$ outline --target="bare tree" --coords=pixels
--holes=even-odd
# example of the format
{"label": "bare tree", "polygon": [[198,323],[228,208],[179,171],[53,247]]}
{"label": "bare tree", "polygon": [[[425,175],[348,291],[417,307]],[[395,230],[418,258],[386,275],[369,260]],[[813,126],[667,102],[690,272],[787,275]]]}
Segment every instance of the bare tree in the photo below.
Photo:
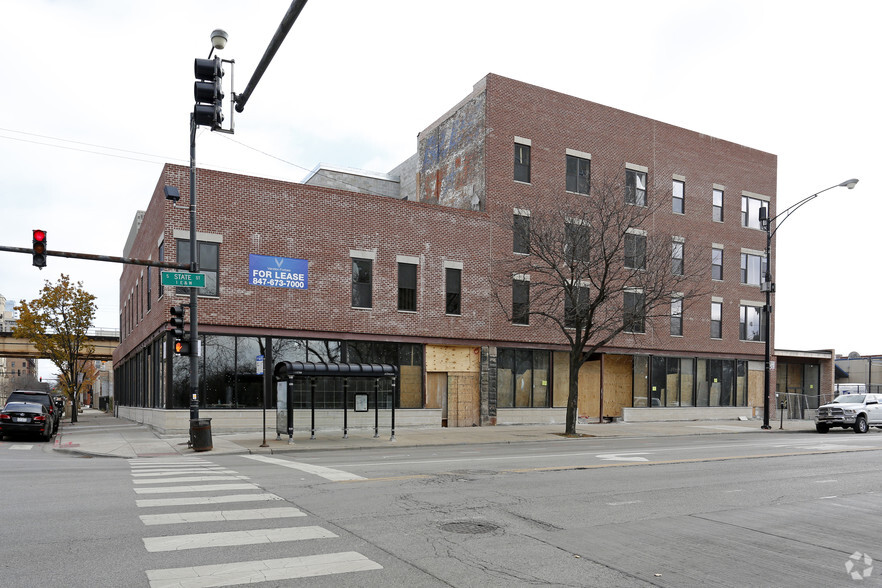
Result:
{"label": "bare tree", "polygon": [[[653,205],[618,183],[605,183],[594,180],[589,194],[554,194],[512,218],[506,226],[512,231],[515,250],[529,253],[500,261],[502,271],[496,271],[493,286],[494,295],[507,317],[515,323],[550,324],[560,331],[569,346],[569,371],[566,434],[576,433],[579,370],[591,355],[623,333],[643,333],[656,317],[670,317],[682,327],[682,311],[699,296],[707,293],[710,259],[709,252],[691,249],[655,221],[662,207],[671,206],[669,198],[656,198]],[[665,194],[667,190],[660,188],[654,194]]]}

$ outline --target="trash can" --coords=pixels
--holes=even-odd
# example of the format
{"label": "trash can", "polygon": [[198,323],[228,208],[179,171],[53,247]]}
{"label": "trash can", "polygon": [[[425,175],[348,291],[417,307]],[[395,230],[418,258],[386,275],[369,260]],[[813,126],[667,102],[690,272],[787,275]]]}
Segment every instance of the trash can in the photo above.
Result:
{"label": "trash can", "polygon": [[211,433],[211,418],[190,419],[190,446],[196,451],[210,451],[213,447]]}

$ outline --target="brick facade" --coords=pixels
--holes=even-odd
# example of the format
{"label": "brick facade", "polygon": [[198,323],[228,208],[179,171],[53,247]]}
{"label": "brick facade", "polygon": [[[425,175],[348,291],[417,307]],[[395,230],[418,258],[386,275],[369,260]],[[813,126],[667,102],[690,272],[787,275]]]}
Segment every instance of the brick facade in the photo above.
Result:
{"label": "brick facade", "polygon": [[[667,320],[649,321],[645,334],[617,336],[607,353],[670,355],[762,361],[764,344],[739,340],[740,301],[763,301],[759,287],[740,284],[740,255],[742,248],[759,251],[765,248],[765,231],[741,226],[741,193],[761,195],[775,211],[777,157],[770,154],[546,89],[490,74],[459,104],[419,134],[416,157],[397,169],[416,176],[401,179],[400,198],[197,169],[198,231],[215,235],[220,242],[219,296],[199,298],[200,333],[255,334],[322,339],[392,341],[482,348],[481,358],[495,357],[495,347],[526,347],[566,350],[562,334],[549,326],[514,326],[493,296],[492,285],[500,270],[496,261],[512,256],[512,236],[503,226],[514,209],[549,201],[565,191],[566,149],[591,154],[591,177],[620,179],[624,188],[626,162],[648,169],[648,198],[670,200],[673,177],[685,180],[685,214],[674,214],[668,205],[654,215],[649,231],[683,238],[690,251],[705,251],[709,266],[712,243],[724,246],[723,281],[712,281],[708,273],[709,294],[684,313],[683,337],[671,337]],[[167,327],[169,306],[189,301],[169,287],[158,299],[159,269],[126,265],[120,278],[121,343],[113,358],[118,365]],[[163,196],[163,185],[176,186],[182,195],[189,194],[189,168],[165,165],[131,248],[131,257],[157,259],[159,242],[164,243],[166,261],[175,258],[175,230],[188,231],[188,210],[174,208]],[[249,254],[306,259],[309,267],[307,291],[249,285]],[[352,251],[368,252],[373,259],[373,308],[351,308]],[[397,255],[418,259],[416,312],[398,312]],[[444,270],[446,262],[462,263],[462,316],[446,316]],[[513,145],[518,137],[531,143],[531,182],[513,181]],[[481,375],[481,419],[494,415],[494,377]],[[722,339],[710,339],[710,298],[723,298]],[[723,223],[712,220],[712,187],[724,187]]]}

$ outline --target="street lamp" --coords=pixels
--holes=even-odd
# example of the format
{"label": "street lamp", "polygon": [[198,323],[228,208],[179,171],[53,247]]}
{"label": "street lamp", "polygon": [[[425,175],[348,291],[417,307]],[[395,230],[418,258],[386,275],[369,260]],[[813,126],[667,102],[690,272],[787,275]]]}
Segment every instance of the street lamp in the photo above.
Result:
{"label": "street lamp", "polygon": [[[766,259],[766,270],[764,278],[761,284],[761,291],[765,292],[764,321],[763,325],[765,344],[764,388],[763,411],[763,422],[762,429],[770,429],[770,367],[771,362],[770,335],[770,326],[772,309],[771,302],[771,295],[775,288],[771,273],[771,258],[770,254],[772,237],[791,214],[808,202],[816,198],[822,193],[837,187],[846,187],[852,190],[860,180],[853,178],[822,190],[805,198],[770,218],[766,207],[760,208],[759,213],[760,224],[765,231],[767,236],[765,253]],[[773,231],[771,224],[780,218]]]}

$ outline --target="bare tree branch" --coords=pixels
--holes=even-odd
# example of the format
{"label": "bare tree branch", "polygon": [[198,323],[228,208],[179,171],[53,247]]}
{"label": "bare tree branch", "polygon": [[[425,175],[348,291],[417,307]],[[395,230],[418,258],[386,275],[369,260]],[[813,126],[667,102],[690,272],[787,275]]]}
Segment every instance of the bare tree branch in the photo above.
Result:
{"label": "bare tree branch", "polygon": [[[525,251],[499,261],[493,277],[493,295],[508,320],[556,326],[569,347],[570,366],[566,432],[574,435],[577,412],[579,370],[589,356],[622,335],[631,332],[645,332],[648,324],[655,326],[671,316],[672,300],[679,299],[684,308],[709,292],[710,254],[681,246],[682,257],[672,262],[676,236],[659,229],[656,221],[663,206],[670,206],[670,200],[660,196],[646,206],[628,203],[621,182],[602,182],[592,178],[590,195],[569,193],[540,196],[535,203],[523,203],[523,213],[514,215],[504,227],[512,232],[514,246]],[[529,301],[527,305],[515,304],[513,288],[528,283]],[[667,188],[660,187],[652,192],[659,195],[667,193]]]}

